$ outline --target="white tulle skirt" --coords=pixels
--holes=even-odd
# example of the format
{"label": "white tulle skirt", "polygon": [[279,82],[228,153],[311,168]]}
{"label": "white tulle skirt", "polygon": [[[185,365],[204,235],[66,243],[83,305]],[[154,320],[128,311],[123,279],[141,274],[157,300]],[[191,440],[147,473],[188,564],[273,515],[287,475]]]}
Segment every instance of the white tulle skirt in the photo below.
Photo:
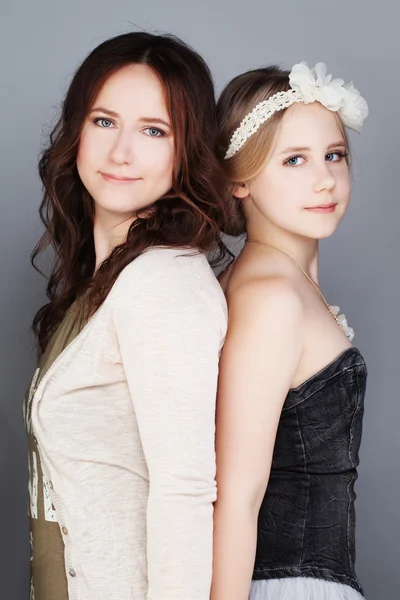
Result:
{"label": "white tulle skirt", "polygon": [[351,587],[347,585],[315,578],[303,577],[288,578],[265,580],[258,580],[252,581],[250,592],[249,600],[365,600],[361,594]]}

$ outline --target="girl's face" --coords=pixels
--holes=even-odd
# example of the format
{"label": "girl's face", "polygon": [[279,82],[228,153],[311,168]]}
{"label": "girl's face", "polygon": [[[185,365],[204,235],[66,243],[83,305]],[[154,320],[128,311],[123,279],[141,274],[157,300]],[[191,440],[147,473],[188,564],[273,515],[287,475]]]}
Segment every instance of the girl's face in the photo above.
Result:
{"label": "girl's face", "polygon": [[276,228],[301,236],[316,239],[326,238],[334,233],[345,213],[350,200],[350,185],[349,168],[346,161],[347,147],[337,116],[317,102],[307,105],[300,103],[291,106],[284,115],[271,153],[263,169],[247,187],[249,195],[245,200],[245,211],[249,221],[258,221],[259,230],[261,215]]}
{"label": "girl's face", "polygon": [[120,69],[106,81],[95,101],[83,126],[77,158],[77,167],[82,182],[94,200],[95,212],[123,221],[134,218],[138,210],[148,208],[171,189],[174,164],[174,136],[161,82],[154,72],[147,65],[133,64]]}

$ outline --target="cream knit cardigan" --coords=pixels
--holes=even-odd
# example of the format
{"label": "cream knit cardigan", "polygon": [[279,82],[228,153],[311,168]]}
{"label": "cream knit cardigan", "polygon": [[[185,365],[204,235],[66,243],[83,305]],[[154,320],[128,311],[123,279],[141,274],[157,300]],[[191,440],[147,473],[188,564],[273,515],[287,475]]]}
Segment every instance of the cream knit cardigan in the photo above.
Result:
{"label": "cream knit cardigan", "polygon": [[82,331],[55,361],[32,394],[32,428],[38,442],[44,475],[47,480],[65,546],[65,562],[70,600],[209,600],[212,566],[212,504],[216,497],[214,438],[215,406],[219,357],[226,333],[227,313],[224,295],[204,255],[192,255],[191,251],[157,248],[146,252],[123,270],[106,300]]}

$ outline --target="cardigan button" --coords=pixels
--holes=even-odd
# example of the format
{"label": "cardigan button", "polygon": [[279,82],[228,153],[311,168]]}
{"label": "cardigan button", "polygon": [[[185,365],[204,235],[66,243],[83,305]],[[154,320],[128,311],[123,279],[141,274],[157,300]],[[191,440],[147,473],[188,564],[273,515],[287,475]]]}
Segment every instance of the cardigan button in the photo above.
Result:
{"label": "cardigan button", "polygon": [[67,527],[63,526],[62,528],[62,532],[64,535],[68,535],[68,531]]}
{"label": "cardigan button", "polygon": [[72,567],[69,571],[69,575],[72,577],[76,577],[76,572]]}

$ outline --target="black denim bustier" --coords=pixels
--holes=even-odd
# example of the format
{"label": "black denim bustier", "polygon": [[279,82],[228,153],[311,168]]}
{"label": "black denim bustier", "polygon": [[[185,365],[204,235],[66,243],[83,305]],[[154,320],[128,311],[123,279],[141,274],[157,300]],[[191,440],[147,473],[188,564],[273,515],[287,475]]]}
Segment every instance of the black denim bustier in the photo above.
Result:
{"label": "black denim bustier", "polygon": [[253,580],[306,576],[329,580],[349,585],[361,593],[362,589],[355,573],[355,539],[354,484],[357,477],[358,455],[361,440],[363,409],[367,372],[364,360],[356,348],[349,348],[329,365],[297,388],[290,390],[285,401],[278,429],[269,484],[259,513],[257,548]]}

